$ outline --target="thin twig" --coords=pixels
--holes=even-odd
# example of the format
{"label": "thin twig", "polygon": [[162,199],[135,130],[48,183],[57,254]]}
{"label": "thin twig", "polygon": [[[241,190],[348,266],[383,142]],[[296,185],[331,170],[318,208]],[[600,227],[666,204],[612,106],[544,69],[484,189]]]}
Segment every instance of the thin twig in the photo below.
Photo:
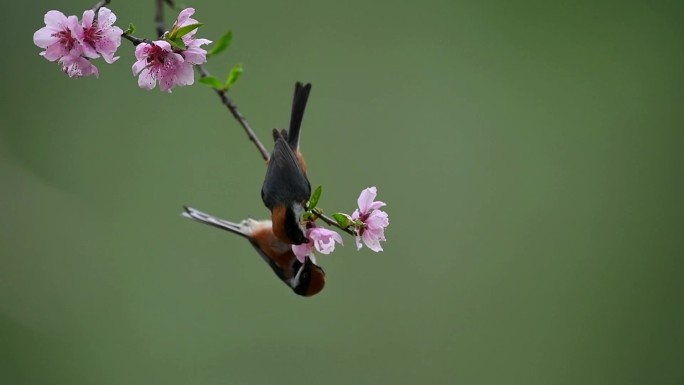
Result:
{"label": "thin twig", "polygon": [[109,4],[112,1],[110,0],[101,0],[91,9],[96,13],[97,13],[101,7],[102,7]]}
{"label": "thin twig", "polygon": [[123,32],[122,37],[128,40],[133,43],[134,46],[136,46],[142,43],[144,43],[148,41],[145,39],[138,38],[129,34]]}
{"label": "thin twig", "polygon": [[156,0],[156,4],[155,19],[157,36],[159,37],[163,36],[166,31],[165,27],[163,6],[164,0]]}
{"label": "thin twig", "polygon": [[328,217],[319,210],[315,209],[314,211],[316,216],[322,220],[327,224],[330,226],[334,226],[347,233],[353,236],[357,235],[348,227],[346,228],[341,227],[335,220],[329,217]]}
{"label": "thin twig", "polygon": [[[261,155],[264,161],[268,161],[270,156],[268,151],[255,133],[249,125],[246,119],[238,109],[232,100],[228,96],[226,90],[215,89],[215,91],[223,103],[229,110],[233,116],[244,129],[250,141],[252,141]],[[202,78],[210,75],[205,66],[200,64],[195,66]]]}

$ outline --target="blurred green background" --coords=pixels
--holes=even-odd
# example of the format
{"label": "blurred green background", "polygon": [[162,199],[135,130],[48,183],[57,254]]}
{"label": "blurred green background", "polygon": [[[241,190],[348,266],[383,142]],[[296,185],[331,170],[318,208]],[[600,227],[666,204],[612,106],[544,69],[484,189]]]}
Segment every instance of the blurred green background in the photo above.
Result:
{"label": "blurred green background", "polygon": [[[314,83],[302,139],[312,184],[325,186],[321,204],[328,211],[352,211],[361,189],[375,184],[391,218],[384,253],[356,252],[351,237],[333,255],[318,257],[328,275],[326,290],[314,298],[299,298],[274,277],[245,240],[179,217],[183,203],[234,220],[268,215],[258,196],[265,168],[253,146],[213,93],[201,85],[176,89],[172,94],[139,90],[130,68],[134,60],[131,45],[125,41],[113,66],[97,60],[101,78],[69,79],[41,56],[31,40],[46,11],[56,8],[79,17],[90,1],[8,2],[0,18],[6,34],[0,113],[0,384],[684,384],[684,245],[683,228],[684,29],[681,2],[428,1],[404,3],[392,1],[195,1],[196,18],[205,23],[198,35],[214,39],[230,28],[235,34],[232,48],[209,63],[209,70],[222,77],[238,61],[247,68],[231,95],[266,144],[271,128],[287,125],[293,84],[297,79]],[[141,37],[153,37],[153,1],[114,1],[111,5],[123,27],[134,21]]]}

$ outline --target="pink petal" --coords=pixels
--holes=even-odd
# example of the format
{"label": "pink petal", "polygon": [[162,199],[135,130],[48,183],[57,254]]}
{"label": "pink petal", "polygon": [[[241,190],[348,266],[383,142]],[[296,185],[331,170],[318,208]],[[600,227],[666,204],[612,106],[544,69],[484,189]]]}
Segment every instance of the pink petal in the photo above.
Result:
{"label": "pink petal", "polygon": [[194,64],[202,64],[206,62],[206,57],[207,51],[199,46],[206,44],[210,44],[212,41],[205,39],[193,39],[191,38],[186,41],[187,49],[182,53],[185,58],[189,61]]}
{"label": "pink petal", "polygon": [[59,40],[57,37],[53,36],[54,30],[49,27],[43,27],[34,33],[33,40],[35,45],[41,48],[46,48],[50,45],[58,42]]}
{"label": "pink petal", "polygon": [[144,88],[142,89],[150,90],[154,88],[156,84],[156,80],[152,75],[151,71],[147,68],[141,71],[139,75],[138,82],[139,87]]}
{"label": "pink petal", "polygon": [[213,41],[211,41],[207,39],[196,39],[195,36],[198,30],[199,29],[194,29],[194,30],[187,34],[182,37],[183,42],[189,47],[194,46],[194,47],[198,47],[205,44],[209,44]]}
{"label": "pink petal", "polygon": [[144,58],[137,61],[133,64],[132,69],[134,75],[138,75],[147,65],[147,63],[145,59]]}
{"label": "pink petal", "polygon": [[92,75],[99,76],[99,73],[96,67],[88,60],[80,55],[75,55],[71,54],[62,58],[60,62],[63,66],[63,71],[68,74],[69,77],[80,77]]}
{"label": "pink petal", "polygon": [[321,239],[317,240],[314,242],[316,250],[323,254],[329,254],[333,252],[334,250],[334,245],[335,247],[334,241],[328,238],[329,239]]}
{"label": "pink petal", "polygon": [[46,13],[44,17],[44,21],[46,26],[56,28],[54,29],[62,30],[67,24],[67,18],[61,11],[51,10]]}
{"label": "pink petal", "polygon": [[110,27],[102,30],[102,35],[104,40],[116,42],[116,44],[117,48],[120,44],[121,40],[121,36],[123,32],[121,28],[114,26],[115,27]]}
{"label": "pink petal", "polygon": [[49,46],[47,48],[44,52],[43,55],[46,59],[50,61],[54,61],[63,57],[67,55],[70,52],[61,44],[56,43]]}
{"label": "pink petal", "polygon": [[296,245],[292,245],[292,248],[293,252],[298,260],[302,263],[304,263],[307,256],[311,257],[313,255],[311,243],[307,243],[307,244]]}
{"label": "pink petal", "polygon": [[334,231],[331,231],[331,235],[332,239],[333,239],[338,243],[342,245],[343,245],[343,239],[340,234]]}
{"label": "pink petal", "polygon": [[71,31],[72,36],[76,37],[78,36],[82,36],[83,34],[83,28],[78,21],[77,17],[72,15],[67,18],[67,24],[66,22],[67,29]]}
{"label": "pink petal", "polygon": [[[93,24],[94,16],[95,14],[93,10],[87,10],[83,12],[82,21],[82,26],[85,28],[91,28]],[[99,19],[98,22],[99,24]]]}
{"label": "pink petal", "polygon": [[167,42],[162,40],[156,40],[158,41],[153,41],[153,43],[164,50],[164,51],[171,52],[172,50],[170,43]]}
{"label": "pink petal", "polygon": [[337,232],[323,228],[314,228],[309,231],[308,238],[312,240],[315,246],[316,250],[324,254],[329,254],[334,251],[335,247],[335,242],[343,244],[341,236]]}
{"label": "pink petal", "polygon": [[101,7],[98,13],[98,26],[102,29],[106,29],[113,25],[116,20],[116,15],[109,9],[105,7]]}
{"label": "pink petal", "polygon": [[116,29],[121,30],[115,27],[105,31],[103,31],[102,38],[96,41],[96,48],[98,52],[102,55],[106,62],[110,64],[117,60],[119,58],[113,56],[121,43],[121,32],[117,32]]}
{"label": "pink petal", "polygon": [[183,26],[195,12],[195,8],[187,8],[185,9],[184,9],[180,12],[176,22],[177,27],[178,26]]}
{"label": "pink petal", "polygon": [[386,240],[384,234],[384,228],[380,228],[370,229],[367,228],[364,232],[364,235],[370,238],[376,239],[376,240],[380,241],[384,241]]}
{"label": "pink petal", "polygon": [[210,44],[214,41],[212,41],[208,39],[194,39],[193,43],[191,45],[194,47],[198,47],[202,45]]}
{"label": "pink petal", "polygon": [[194,73],[192,64],[186,62],[180,64],[176,73],[176,84],[181,85],[192,85],[194,82]]}
{"label": "pink petal", "polygon": [[97,52],[95,48],[89,44],[81,44],[83,52],[84,55],[89,58],[97,58],[100,56]]}
{"label": "pink petal", "polygon": [[149,54],[149,50],[151,47],[151,45],[146,43],[140,43],[135,49],[135,55],[136,59],[141,60],[145,60]]}
{"label": "pink petal", "polygon": [[363,215],[368,212],[370,208],[370,206],[374,200],[377,194],[377,189],[374,187],[370,187],[363,190],[360,195],[357,201],[360,211]]}
{"label": "pink petal", "polygon": [[384,250],[382,248],[380,245],[379,239],[375,238],[370,232],[365,232],[362,236],[364,242],[368,248],[375,252],[379,252]]}
{"label": "pink petal", "polygon": [[366,220],[366,224],[368,228],[375,229],[383,229],[388,226],[389,222],[387,213],[381,210],[374,210]]}
{"label": "pink petal", "polygon": [[183,57],[184,55],[185,60],[193,64],[202,64],[206,62],[206,50],[199,48],[190,48],[182,53]]}
{"label": "pink petal", "polygon": [[115,61],[119,59],[119,56],[113,56],[115,52],[110,52],[113,50],[107,49],[103,49],[99,47],[98,46],[98,50],[101,54],[106,63],[111,64],[115,62]]}
{"label": "pink petal", "polygon": [[171,93],[173,88],[176,86],[175,78],[172,76],[159,76],[158,80],[160,89],[160,91],[165,92]]}

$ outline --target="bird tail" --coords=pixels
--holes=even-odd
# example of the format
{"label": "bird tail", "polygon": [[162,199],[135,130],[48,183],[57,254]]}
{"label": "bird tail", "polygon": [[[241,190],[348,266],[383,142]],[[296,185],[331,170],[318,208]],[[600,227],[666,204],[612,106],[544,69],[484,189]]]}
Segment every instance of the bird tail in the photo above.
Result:
{"label": "bird tail", "polygon": [[289,129],[287,137],[288,143],[295,153],[299,147],[299,140],[301,125],[306,107],[311,88],[311,83],[304,84],[300,82],[296,82],[292,105],[291,117]]}
{"label": "bird tail", "polygon": [[245,230],[244,226],[240,224],[221,219],[219,218],[184,205],[184,211],[180,214],[184,217],[221,229],[225,230],[244,237],[249,237],[249,234]]}

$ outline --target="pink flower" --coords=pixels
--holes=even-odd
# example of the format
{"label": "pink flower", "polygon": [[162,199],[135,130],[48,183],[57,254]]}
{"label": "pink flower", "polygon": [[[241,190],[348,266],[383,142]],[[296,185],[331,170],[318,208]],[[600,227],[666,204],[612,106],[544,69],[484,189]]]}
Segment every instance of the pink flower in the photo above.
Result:
{"label": "pink flower", "polygon": [[83,13],[82,24],[77,30],[76,36],[82,44],[84,55],[90,58],[98,58],[101,54],[105,61],[110,64],[119,58],[113,56],[121,43],[121,36],[123,32],[120,28],[112,25],[116,20],[116,15],[106,7],[99,8],[97,20],[94,19],[95,14],[93,10],[88,10]]}
{"label": "pink flower", "polygon": [[299,245],[293,245],[292,249],[295,255],[300,262],[304,263],[306,257],[308,257],[315,263],[314,249],[323,254],[329,254],[333,252],[335,248],[335,242],[343,244],[342,237],[337,232],[324,228],[315,227],[307,229],[307,238],[311,242]]}
{"label": "pink flower", "polygon": [[86,58],[81,55],[80,49],[73,50],[68,54],[60,58],[59,62],[62,66],[62,70],[70,77],[77,77],[77,78],[85,76],[93,75],[97,78],[99,75],[98,69]]}
{"label": "pink flower", "polygon": [[77,39],[75,31],[80,28],[77,17],[73,16],[66,17],[63,13],[55,10],[51,10],[45,14],[44,19],[46,26],[35,32],[33,38],[34,44],[46,50],[39,54],[51,62],[57,60],[67,55],[74,49],[79,49],[80,44]]}
{"label": "pink flower", "polygon": [[[194,39],[196,29],[181,38],[186,49],[173,48],[169,42],[162,40],[155,41],[151,43],[143,43],[137,46],[135,53],[137,60],[132,67],[134,75],[139,75],[138,83],[141,88],[148,89],[153,89],[158,81],[161,91],[170,92],[176,86],[190,85],[194,83],[193,65],[206,63],[206,50],[199,47],[212,42],[206,39]],[[196,20],[189,18],[194,12],[194,8],[185,8],[180,14],[172,29],[174,31],[186,25],[197,24]]]}
{"label": "pink flower", "polygon": [[134,74],[139,76],[138,83],[141,88],[150,90],[153,89],[158,81],[159,85],[161,91],[171,92],[172,87],[193,84],[194,80],[194,76],[192,64],[184,59],[182,55],[173,51],[170,44],[165,41],[160,40],[149,43],[143,43],[138,45],[135,51],[135,55],[138,60],[133,64],[132,69]]}
{"label": "pink flower", "polygon": [[[213,41],[206,39],[195,39],[197,29],[195,29],[181,37],[182,41],[186,45],[186,49],[180,52],[187,61],[193,64],[202,64],[206,62],[206,50],[199,47],[202,45],[209,44]],[[171,30],[172,32],[188,25],[199,24],[197,20],[191,18],[195,11],[195,8],[186,8],[181,11]]]}
{"label": "pink flower", "polygon": [[380,241],[385,241],[384,233],[384,229],[388,226],[389,222],[387,213],[378,208],[385,206],[384,202],[374,200],[377,194],[377,187],[370,187],[362,191],[357,201],[359,208],[354,211],[351,216],[352,220],[361,222],[361,225],[356,229],[357,234],[356,239],[357,249],[361,249],[362,245],[361,240],[371,250],[378,252],[383,250],[380,245]]}

